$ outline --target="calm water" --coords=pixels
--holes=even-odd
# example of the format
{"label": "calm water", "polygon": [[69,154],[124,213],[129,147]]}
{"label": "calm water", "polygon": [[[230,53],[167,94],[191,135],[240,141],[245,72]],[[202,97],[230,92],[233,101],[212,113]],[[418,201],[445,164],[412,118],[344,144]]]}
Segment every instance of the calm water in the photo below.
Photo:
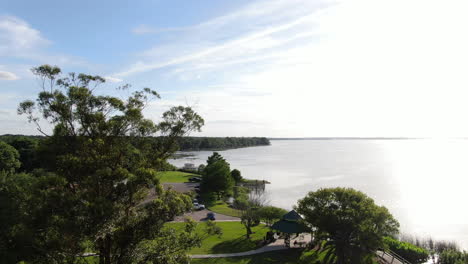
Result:
{"label": "calm water", "polygon": [[[256,147],[219,151],[231,165],[231,169],[238,168],[245,178],[265,180],[272,182],[267,187],[270,204],[288,209],[295,205],[297,200],[305,196],[307,192],[323,187],[351,187],[363,191],[375,200],[377,204],[386,206],[399,221],[403,232],[423,236],[430,235],[434,238],[456,240],[463,248],[468,248],[468,140],[273,140],[271,146]],[[193,157],[170,161],[177,167],[189,162],[197,165],[205,162],[211,151],[190,152]]]}

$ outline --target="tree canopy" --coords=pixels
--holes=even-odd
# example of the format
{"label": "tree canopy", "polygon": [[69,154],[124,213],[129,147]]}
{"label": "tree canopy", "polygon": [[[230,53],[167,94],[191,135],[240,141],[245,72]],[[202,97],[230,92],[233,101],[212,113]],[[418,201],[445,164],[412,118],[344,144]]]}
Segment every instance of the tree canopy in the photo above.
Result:
{"label": "tree canopy", "polygon": [[19,154],[17,150],[15,148],[8,144],[4,142],[0,141],[0,172],[11,173],[13,172],[20,167]]}
{"label": "tree canopy", "polygon": [[399,224],[393,217],[385,207],[376,205],[373,200],[361,192],[350,188],[325,188],[317,191],[308,193],[306,197],[298,201],[296,211],[303,215],[305,221],[313,230],[317,238],[326,241],[325,248],[327,255],[326,259],[331,263],[345,264],[358,263],[372,263],[372,259],[371,255],[376,249],[385,247],[384,236],[394,234],[398,232]]}
{"label": "tree canopy", "polygon": [[229,163],[227,163],[223,157],[218,153],[214,151],[213,155],[208,158],[207,163],[208,165],[204,168],[202,180],[201,185],[202,191],[207,193],[212,192],[217,193],[219,197],[222,194],[232,190],[233,185],[234,187],[234,182],[231,176]]}
{"label": "tree canopy", "polygon": [[237,169],[233,169],[231,172],[231,176],[236,183],[240,182],[242,179],[241,172]]}
{"label": "tree canopy", "polygon": [[[25,196],[15,202],[20,205],[11,215],[16,214],[17,223],[13,223],[3,234],[12,242],[23,234],[35,234],[27,246],[30,250],[15,260],[48,263],[76,263],[84,250],[91,250],[99,254],[99,264],[118,263],[182,263],[187,260],[185,252],[197,240],[183,235],[176,235],[162,228],[165,222],[191,208],[191,198],[170,190],[164,192],[155,173],[176,149],[178,139],[193,131],[199,131],[204,123],[203,119],[189,107],[179,106],[173,107],[163,114],[158,124],[144,117],[144,110],[150,101],[159,98],[159,94],[150,88],[135,90],[126,98],[97,94],[96,90],[105,80],[100,76],[71,73],[63,77],[59,67],[43,65],[33,69],[33,73],[41,80],[41,90],[36,100],[26,100],[19,105],[18,113],[26,116],[46,138],[40,142],[39,150],[42,166],[41,170],[35,170],[33,180],[26,184],[18,177],[0,195],[10,197],[20,190],[25,190]],[[41,125],[46,121],[54,128],[50,136]],[[156,135],[160,140],[150,142],[144,138]],[[132,90],[128,84],[118,89]],[[7,254],[10,245],[5,245]],[[148,199],[150,193],[154,194]]]}

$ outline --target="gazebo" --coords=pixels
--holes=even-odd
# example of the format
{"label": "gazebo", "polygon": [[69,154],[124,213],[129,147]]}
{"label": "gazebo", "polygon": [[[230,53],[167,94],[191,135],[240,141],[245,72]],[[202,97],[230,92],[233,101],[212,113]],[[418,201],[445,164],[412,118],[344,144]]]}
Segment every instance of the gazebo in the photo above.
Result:
{"label": "gazebo", "polygon": [[274,223],[271,228],[278,231],[286,234],[285,243],[286,247],[290,247],[290,238],[291,234],[297,234],[307,232],[307,227],[301,222],[302,218],[294,209],[283,216],[281,220]]}

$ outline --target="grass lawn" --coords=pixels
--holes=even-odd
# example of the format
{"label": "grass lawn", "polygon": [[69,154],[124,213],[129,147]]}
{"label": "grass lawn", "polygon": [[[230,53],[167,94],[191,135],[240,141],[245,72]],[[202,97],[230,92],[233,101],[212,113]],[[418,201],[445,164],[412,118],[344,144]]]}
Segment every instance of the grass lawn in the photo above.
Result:
{"label": "grass lawn", "polygon": [[[263,225],[260,225],[252,228],[253,233],[250,239],[246,239],[246,231],[244,226],[239,222],[216,222],[217,225],[222,228],[223,234],[220,239],[218,236],[211,236],[203,240],[201,247],[192,249],[188,254],[208,254],[231,253],[243,252],[258,248],[258,244],[264,237],[269,228]],[[181,229],[184,227],[184,223],[168,223],[167,226],[176,229]],[[195,231],[203,235],[205,234],[205,223],[200,223]]]}
{"label": "grass lawn", "polygon": [[214,205],[208,205],[208,209],[216,213],[217,213],[230,216],[239,217],[241,216],[241,214],[239,210],[231,208],[225,202],[221,201],[217,201],[212,204]]}
{"label": "grass lawn", "polygon": [[241,257],[223,258],[201,259],[192,259],[191,263],[194,264],[298,264],[301,254],[302,250],[293,249],[285,250],[273,252],[269,252],[256,255],[247,256]]}
{"label": "grass lawn", "polygon": [[161,183],[178,183],[189,182],[188,178],[195,177],[200,177],[200,175],[196,174],[183,172],[177,171],[166,171],[162,172],[157,173],[160,178]]}

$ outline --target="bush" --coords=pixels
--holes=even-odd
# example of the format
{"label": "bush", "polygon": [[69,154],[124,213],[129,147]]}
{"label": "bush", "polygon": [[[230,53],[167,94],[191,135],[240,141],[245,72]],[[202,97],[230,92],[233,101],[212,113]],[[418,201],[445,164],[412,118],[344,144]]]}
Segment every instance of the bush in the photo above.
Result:
{"label": "bush", "polygon": [[200,195],[201,200],[204,204],[205,206],[209,207],[213,205],[214,205],[217,200],[217,196],[216,193],[210,192],[206,192],[208,193],[201,193]]}
{"label": "bush", "polygon": [[266,206],[259,209],[258,212],[260,219],[265,222],[268,226],[272,225],[274,221],[281,219],[283,215],[284,215],[288,212],[284,209],[272,206]]}
{"label": "bush", "polygon": [[429,255],[428,251],[422,248],[416,246],[407,242],[402,242],[390,237],[384,237],[384,241],[387,246],[394,252],[402,257],[411,263],[423,263],[427,261],[429,257]]}
{"label": "bush", "polygon": [[239,186],[234,186],[233,189],[233,197],[236,199],[242,199],[246,200],[248,199],[249,189],[245,187]]}
{"label": "bush", "polygon": [[449,250],[444,250],[439,256],[438,264],[463,264],[468,263],[468,253],[466,252],[461,252],[457,250],[453,250],[451,249]]}

